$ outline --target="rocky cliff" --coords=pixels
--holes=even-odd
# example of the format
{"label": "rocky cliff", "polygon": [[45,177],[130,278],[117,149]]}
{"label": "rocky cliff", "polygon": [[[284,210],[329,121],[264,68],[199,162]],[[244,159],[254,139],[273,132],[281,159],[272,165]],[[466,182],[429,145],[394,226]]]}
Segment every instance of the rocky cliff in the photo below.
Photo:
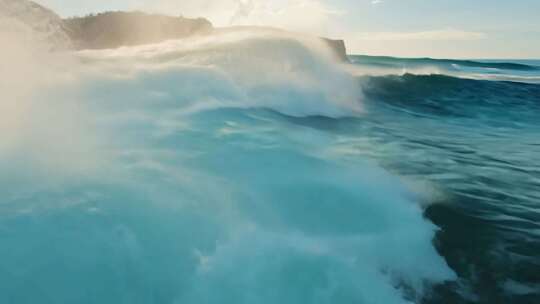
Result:
{"label": "rocky cliff", "polygon": [[325,38],[322,38],[334,52],[337,58],[342,61],[344,62],[348,62],[349,60],[347,56],[346,46],[344,40],[337,40]]}
{"label": "rocky cliff", "polygon": [[66,19],[64,23],[68,30],[68,34],[71,38],[76,48],[81,49],[95,49],[116,48],[122,46],[128,46],[153,43],[171,39],[179,39],[194,35],[208,33],[213,29],[212,24],[207,20],[202,18],[194,19],[153,14],[148,14],[140,12],[107,12],[95,15]]}
{"label": "rocky cliff", "polygon": [[[208,20],[201,18],[194,19],[138,12],[108,12],[80,17],[71,18],[63,20],[52,11],[29,0],[0,0],[0,30],[4,30],[8,25],[18,31],[20,36],[35,36],[40,40],[45,41],[55,49],[72,47],[78,49],[103,49],[154,43],[171,39],[179,39],[195,35],[207,34],[215,30]],[[343,61],[348,61],[344,40],[321,39],[325,41],[339,59]]]}
{"label": "rocky cliff", "polygon": [[31,1],[25,0],[0,0],[0,30],[4,33],[8,32],[26,39],[33,39],[44,43],[55,49],[62,49],[71,47],[71,40],[67,33],[65,25],[61,18],[52,11]]}

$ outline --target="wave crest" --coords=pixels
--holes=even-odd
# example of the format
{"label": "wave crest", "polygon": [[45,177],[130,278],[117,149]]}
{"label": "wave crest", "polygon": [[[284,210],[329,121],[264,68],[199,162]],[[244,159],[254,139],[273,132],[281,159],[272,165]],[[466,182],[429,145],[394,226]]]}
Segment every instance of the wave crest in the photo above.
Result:
{"label": "wave crest", "polygon": [[[120,91],[138,91],[147,97],[149,92],[163,96],[172,94],[171,98],[178,98],[179,107],[189,109],[211,107],[232,107],[269,108],[292,116],[326,115],[334,117],[339,116],[354,115],[362,111],[360,90],[355,80],[336,59],[331,49],[319,39],[284,33],[276,30],[238,29],[240,30],[219,32],[212,35],[145,46],[102,51],[84,51],[79,54],[85,62],[91,62],[92,66],[100,65],[102,69],[100,77],[114,78],[117,86],[121,80],[124,84]],[[159,86],[151,87],[152,83],[159,83]]]}

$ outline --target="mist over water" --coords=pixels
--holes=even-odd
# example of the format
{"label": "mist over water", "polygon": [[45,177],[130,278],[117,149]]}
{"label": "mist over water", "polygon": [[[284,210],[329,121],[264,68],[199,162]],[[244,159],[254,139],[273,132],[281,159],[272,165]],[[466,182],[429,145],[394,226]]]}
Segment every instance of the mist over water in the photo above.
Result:
{"label": "mist over water", "polygon": [[[535,269],[538,257],[520,238],[538,242],[537,225],[538,171],[535,165],[539,86],[535,85],[458,79],[440,75],[369,76],[368,68],[338,63],[329,50],[316,39],[272,31],[237,30],[194,39],[137,47],[51,55],[39,52],[53,64],[42,65],[43,57],[27,56],[34,61],[22,60],[17,51],[3,63],[7,70],[42,68],[36,81],[23,74],[2,95],[2,106],[21,117],[1,127],[0,174],[0,242],[5,250],[0,251],[0,302],[17,303],[418,303],[445,299],[486,303],[498,297],[526,302],[536,296],[535,276],[519,267]],[[481,261],[498,254],[503,264],[484,265]],[[484,242],[474,229],[490,230],[489,240]],[[466,245],[468,234],[478,247]],[[519,252],[522,264],[512,260]],[[518,235],[510,232],[523,224]],[[507,222],[503,230],[491,229]]]}

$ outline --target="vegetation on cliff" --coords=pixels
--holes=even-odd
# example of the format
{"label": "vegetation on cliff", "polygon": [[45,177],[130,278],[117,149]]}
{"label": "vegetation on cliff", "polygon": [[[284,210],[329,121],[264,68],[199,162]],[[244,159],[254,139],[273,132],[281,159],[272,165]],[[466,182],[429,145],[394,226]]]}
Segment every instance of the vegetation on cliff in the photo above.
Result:
{"label": "vegetation on cliff", "polygon": [[95,49],[116,48],[122,46],[127,46],[160,42],[164,40],[184,38],[192,35],[208,33],[213,29],[212,25],[208,20],[201,18],[194,19],[153,14],[149,14],[141,12],[104,12],[106,13],[94,14],[83,17],[68,18],[64,20],[68,34],[74,43],[75,47],[79,49]]}

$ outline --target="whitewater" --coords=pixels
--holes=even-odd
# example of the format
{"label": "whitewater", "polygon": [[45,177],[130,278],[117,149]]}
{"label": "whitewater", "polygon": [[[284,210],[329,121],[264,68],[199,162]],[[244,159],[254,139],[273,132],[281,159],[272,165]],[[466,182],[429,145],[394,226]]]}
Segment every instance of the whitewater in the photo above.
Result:
{"label": "whitewater", "polygon": [[[525,303],[538,295],[534,268],[538,270],[539,219],[540,148],[538,144],[540,87],[533,83],[481,80],[478,69],[501,69],[517,77],[536,69],[518,70],[516,66],[474,67],[467,78],[456,78],[457,62],[428,63],[439,74],[408,71],[387,57],[388,71],[352,55],[350,63],[339,62],[319,39],[274,30],[245,28],[157,44],[108,50],[53,53],[13,43],[2,58],[0,171],[0,303],[440,303],[440,299],[453,299],[458,303],[487,303],[497,298]],[[490,240],[481,239],[480,230],[490,231]]]}

